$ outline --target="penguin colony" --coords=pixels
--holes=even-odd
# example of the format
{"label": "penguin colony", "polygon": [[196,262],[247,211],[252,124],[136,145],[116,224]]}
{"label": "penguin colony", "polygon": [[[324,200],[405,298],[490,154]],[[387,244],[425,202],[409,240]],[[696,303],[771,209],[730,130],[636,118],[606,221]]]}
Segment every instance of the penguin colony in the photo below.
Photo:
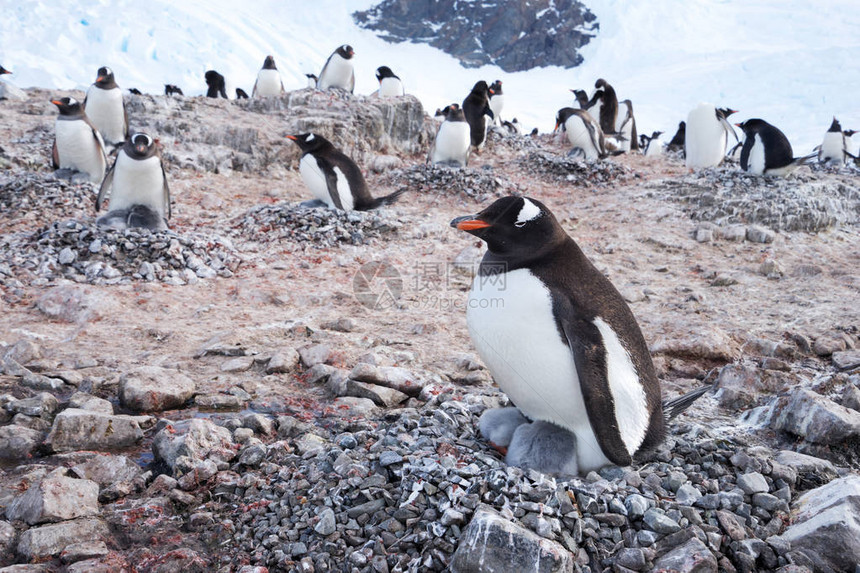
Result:
{"label": "penguin colony", "polygon": [[[670,402],[662,402],[660,385],[644,338],[635,318],[622,296],[563,229],[547,205],[530,197],[503,197],[478,213],[455,218],[450,225],[483,241],[487,247],[472,286],[466,318],[470,337],[493,377],[515,406],[486,410],[478,425],[483,438],[505,455],[508,464],[559,475],[583,474],[610,464],[630,465],[636,455],[662,442],[666,420],[680,412],[711,387],[705,386]],[[661,156],[665,151],[682,151],[689,169],[718,166],[740,146],[740,167],[753,174],[785,176],[812,160],[841,166],[853,158],[848,141],[855,131],[843,130],[836,117],[815,152],[795,158],[789,140],[778,128],[756,117],[734,125],[744,133],[741,141],[728,118],[737,111],[703,103],[692,109],[666,147],[660,140],[661,130],[639,135],[631,99],[618,100],[615,89],[603,78],[596,80],[592,94],[574,88],[575,107],[564,107],[556,113],[557,141],[570,146],[569,155],[593,162],[622,153],[640,152],[647,157]],[[50,100],[58,108],[52,157],[54,168],[80,172],[99,187],[95,210],[108,209],[97,221],[101,227],[167,229],[172,210],[167,176],[158,151],[158,141],[148,134],[130,132],[121,91],[110,67],[101,67],[82,104],[70,96]],[[299,174],[314,199],[302,205],[351,211],[373,209],[394,203],[404,190],[374,199],[358,165],[323,136],[312,132],[285,136],[300,148]],[[464,169],[471,153],[481,153],[491,125],[519,134],[519,123],[500,119],[506,103],[501,81],[477,81],[461,103],[452,103],[435,114],[441,119],[426,162]],[[309,88],[355,91],[354,49],[346,43],[333,52],[318,75],[307,74]],[[286,92],[273,56],[264,59],[250,95],[236,87],[237,99],[278,97]],[[377,97],[399,97],[406,93],[401,78],[387,65],[376,69]],[[211,69],[204,74],[208,98],[227,98],[227,83],[223,75]],[[165,96],[184,96],[179,86],[165,84]],[[488,299],[504,301],[501,305],[472,304]],[[0,66],[0,75],[11,73]]]}

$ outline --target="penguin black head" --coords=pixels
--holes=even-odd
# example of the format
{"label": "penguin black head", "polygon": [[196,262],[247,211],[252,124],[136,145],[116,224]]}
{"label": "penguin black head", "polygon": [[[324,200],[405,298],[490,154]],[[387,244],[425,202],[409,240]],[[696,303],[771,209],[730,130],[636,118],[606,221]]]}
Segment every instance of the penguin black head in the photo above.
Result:
{"label": "penguin black head", "polygon": [[351,59],[355,54],[354,49],[349,45],[345,44],[337,48],[336,53],[340,55],[343,59]]}
{"label": "penguin black head", "polygon": [[489,93],[493,95],[502,95],[502,80],[495,80],[489,87]]}
{"label": "penguin black head", "polygon": [[595,88],[603,88],[607,86],[608,84],[605,79],[601,78],[595,82]]}
{"label": "penguin black head", "polygon": [[70,116],[82,113],[82,108],[80,102],[71,97],[64,97],[60,98],[57,98],[50,100],[52,104],[57,105],[60,115]]}
{"label": "penguin black head", "polygon": [[305,134],[289,135],[285,136],[296,143],[302,151],[304,153],[311,153],[319,151],[326,147],[331,147],[332,145],[327,139],[319,135],[312,133],[303,133]]}
{"label": "penguin black head", "polygon": [[735,125],[740,128],[746,133],[755,133],[759,131],[769,124],[763,120],[755,118],[756,119],[750,119],[740,123],[736,123]]}
{"label": "penguin black head", "polygon": [[269,55],[264,59],[263,69],[267,69],[276,70],[276,66],[275,61],[273,56]]}
{"label": "penguin black head", "polygon": [[471,91],[472,94],[476,94],[481,95],[481,94],[486,95],[489,93],[489,87],[486,81],[482,80],[476,83],[473,87]]}
{"label": "penguin black head", "polygon": [[380,82],[386,78],[398,78],[388,66],[380,66],[376,71],[376,77]]}
{"label": "penguin black head", "polygon": [[854,130],[845,130],[844,132],[843,130],[843,135],[850,138],[851,137],[858,131]]}
{"label": "penguin black head", "polygon": [[103,66],[98,69],[97,73],[97,77],[95,83],[99,87],[108,89],[116,86],[114,74],[112,70],[108,67]]}
{"label": "penguin black head", "polygon": [[556,119],[556,125],[554,131],[564,124],[571,116],[575,114],[574,108],[566,107],[561,109],[557,112]]}
{"label": "penguin black head", "polygon": [[207,84],[208,85],[218,84],[224,80],[223,76],[215,70],[209,70],[205,72],[204,77]]}
{"label": "penguin black head", "polygon": [[664,132],[660,131],[654,131],[651,136],[651,140],[653,140],[658,139],[660,135]]}
{"label": "penguin black head", "polygon": [[738,112],[738,110],[734,110],[730,108],[717,108],[716,113],[717,119],[726,119],[730,116]]}
{"label": "penguin black head", "polygon": [[8,74],[12,74],[12,72],[6,69],[2,66],[0,66],[0,75]]}
{"label": "penguin black head", "polygon": [[130,157],[141,160],[154,156],[157,150],[156,143],[149,135],[139,132],[133,134],[127,141],[124,146],[125,153]]}
{"label": "penguin black head", "polygon": [[839,121],[834,117],[830,126],[828,130],[828,132],[838,132],[842,131],[842,129]]}
{"label": "penguin black head", "polygon": [[499,199],[476,215],[459,217],[451,221],[450,226],[467,232],[486,242],[490,252],[516,262],[521,262],[533,259],[565,239],[566,235],[554,216],[544,204],[532,198],[510,196]]}

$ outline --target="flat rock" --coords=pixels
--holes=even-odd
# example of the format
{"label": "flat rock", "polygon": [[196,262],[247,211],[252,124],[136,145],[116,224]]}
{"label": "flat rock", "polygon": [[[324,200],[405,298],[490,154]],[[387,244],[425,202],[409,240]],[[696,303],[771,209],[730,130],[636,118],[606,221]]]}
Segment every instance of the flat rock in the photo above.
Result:
{"label": "flat rock", "polygon": [[28,490],[13,500],[6,509],[6,517],[11,520],[20,520],[32,525],[43,523],[49,523],[97,515],[99,511],[98,495],[100,486],[95,482],[84,479],[78,479],[56,475],[49,475],[37,483],[30,486]]}
{"label": "flat rock", "polygon": [[81,392],[77,392],[69,398],[69,408],[79,409],[113,415],[114,411],[113,404],[107,400]]}
{"label": "flat rock", "polygon": [[126,456],[98,453],[89,459],[72,467],[72,471],[81,478],[94,481],[101,486],[108,486],[119,481],[130,481],[142,473],[140,466]]}
{"label": "flat rock", "polygon": [[194,399],[194,403],[199,409],[206,410],[229,411],[237,411],[241,409],[243,405],[242,399],[237,396],[226,394],[207,394],[201,395],[197,394]]}
{"label": "flat rock", "polygon": [[364,363],[358,363],[349,374],[349,379],[380,385],[397,390],[409,396],[418,396],[423,388],[432,381],[428,377],[400,367],[376,366]]}
{"label": "flat rock", "polygon": [[300,360],[299,352],[292,348],[287,348],[278,351],[271,357],[267,364],[265,369],[267,374],[284,373],[292,371],[298,364]]}
{"label": "flat rock", "polygon": [[653,571],[670,571],[674,573],[716,573],[718,569],[717,560],[704,543],[695,537],[685,543],[673,549],[664,555],[654,563]]}
{"label": "flat rock", "polygon": [[102,557],[109,553],[109,549],[104,541],[88,541],[80,543],[75,543],[68,546],[64,549],[60,556],[62,563],[75,563],[84,560]]}
{"label": "flat rock", "polygon": [[574,556],[560,544],[542,537],[510,521],[489,506],[481,505],[476,510],[469,524],[463,532],[450,564],[451,571],[455,573],[504,572],[516,571],[553,572],[572,572],[574,568]]}
{"label": "flat rock", "polygon": [[785,431],[800,436],[811,442],[828,445],[834,445],[860,437],[860,412],[846,408],[821,395],[806,389],[798,388],[776,399],[770,407],[767,424],[771,429]]}
{"label": "flat rock", "polygon": [[233,373],[244,372],[252,368],[254,364],[254,356],[242,356],[227,360],[221,364],[220,369],[222,372],[229,373]]}
{"label": "flat rock", "polygon": [[331,348],[326,344],[317,344],[315,345],[306,346],[298,350],[301,362],[305,368],[310,368],[314,366],[328,362],[331,356]]}
{"label": "flat rock", "polygon": [[837,477],[837,472],[836,467],[828,460],[789,450],[780,450],[774,458],[774,461],[781,465],[789,468],[797,474],[811,473],[823,477],[821,478],[827,480]]}
{"label": "flat rock", "polygon": [[767,493],[769,490],[768,484],[764,476],[758,472],[752,472],[740,475],[737,479],[737,485],[748,495],[752,495],[756,493]]}
{"label": "flat rock", "polygon": [[379,411],[379,407],[370,399],[344,396],[337,398],[333,401],[331,416],[342,417],[352,417],[365,418],[373,416]]}
{"label": "flat rock", "polygon": [[682,327],[672,323],[668,329],[670,331],[658,337],[651,347],[652,354],[663,354],[674,357],[693,359],[706,359],[730,362],[737,357],[738,351],[728,334],[711,324],[686,324]]}
{"label": "flat rock", "polygon": [[132,446],[142,439],[143,434],[138,417],[122,415],[111,415],[85,410],[70,408],[59,413],[54,420],[52,429],[46,440],[55,452],[61,452],[79,450],[102,450]]}
{"label": "flat rock", "polygon": [[110,536],[108,526],[101,519],[93,518],[82,518],[55,524],[31,528],[23,532],[20,537],[17,550],[25,559],[30,560],[48,558],[59,555],[69,545],[100,540],[107,540]]}
{"label": "flat rock", "polygon": [[121,376],[119,386],[119,398],[123,406],[133,411],[146,412],[168,410],[182,407],[193,395],[195,391],[195,385],[193,381],[183,374],[176,371],[152,366],[144,366],[133,369]]}
{"label": "flat rock", "polygon": [[860,367],[860,350],[846,350],[834,352],[831,356],[831,359],[835,367],[840,370],[849,370]]}
{"label": "flat rock", "polygon": [[233,441],[231,432],[226,428],[219,426],[208,420],[196,418],[189,420],[184,420],[168,426],[158,432],[153,441],[153,451],[156,458],[166,463],[170,468],[174,468],[179,457],[185,456],[194,460],[212,459],[214,461],[231,461],[236,455],[238,447]]}
{"label": "flat rock", "polygon": [[53,414],[59,407],[59,402],[52,394],[45,392],[41,392],[33,397],[10,401],[4,408],[11,413],[18,413],[33,417],[43,417],[47,418]]}
{"label": "flat rock", "polygon": [[366,398],[372,401],[378,406],[391,408],[407,400],[409,396],[397,390],[379,385],[349,379],[346,385],[346,395],[361,398]]}
{"label": "flat rock", "polygon": [[15,424],[0,427],[0,459],[14,460],[27,459],[42,441],[43,433],[39,431]]}

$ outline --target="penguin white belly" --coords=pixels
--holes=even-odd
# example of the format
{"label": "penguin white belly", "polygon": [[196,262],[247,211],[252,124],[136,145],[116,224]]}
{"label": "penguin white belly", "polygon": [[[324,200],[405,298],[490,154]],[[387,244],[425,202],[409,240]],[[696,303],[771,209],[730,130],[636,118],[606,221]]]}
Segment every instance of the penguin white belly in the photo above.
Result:
{"label": "penguin white belly", "polygon": [[280,74],[277,70],[269,69],[261,69],[258,74],[257,80],[255,85],[257,97],[275,97],[280,95],[282,86]]}
{"label": "penguin white belly", "polygon": [[333,200],[329,192],[325,176],[316,159],[313,155],[308,153],[301,158],[299,166],[300,173],[305,184],[309,189],[315,198],[324,202],[331,208],[336,208]]}
{"label": "penguin white belly", "polygon": [[818,156],[819,162],[833,162],[840,165],[844,163],[845,155],[843,146],[844,138],[843,134],[839,132],[827,132],[824,137]]}
{"label": "penguin white belly", "polygon": [[[587,109],[588,113],[594,118],[600,118],[600,111],[602,107],[602,100],[597,100],[592,107]],[[597,90],[595,90],[589,97],[591,98]]]}
{"label": "penguin white belly", "polygon": [[765,168],[765,148],[760,136],[755,133],[753,144],[750,150],[748,161],[748,171],[753,174],[758,175],[763,175]]}
{"label": "penguin white belly", "polygon": [[89,174],[91,183],[99,183],[103,179],[106,167],[106,158],[96,143],[92,128],[82,120],[57,120],[55,129],[60,168],[65,168],[75,170]]}
{"label": "penguin white belly", "polygon": [[583,151],[587,160],[595,160],[599,158],[599,152],[592,139],[591,133],[582,118],[577,115],[572,115],[565,123],[565,129],[569,141],[574,148],[581,148]]}
{"label": "penguin white belly", "polygon": [[127,209],[135,205],[144,205],[164,217],[167,211],[167,205],[165,205],[164,178],[159,158],[155,156],[142,160],[134,160],[125,153],[121,151],[118,156],[114,171],[108,211]]}
{"label": "penguin white belly", "polygon": [[559,336],[553,314],[550,293],[541,281],[526,269],[520,269],[492,277],[476,277],[468,300],[467,323],[471,337],[480,355],[500,387],[523,413],[531,419],[554,423],[567,429],[576,435],[577,460],[580,470],[585,472],[611,464],[602,451],[589,421],[572,352]]}
{"label": "penguin white belly", "polygon": [[470,147],[470,131],[468,123],[461,121],[446,121],[441,124],[437,133],[433,151],[432,162],[435,163],[454,161],[458,162],[465,167],[467,155]]}
{"label": "penguin white belly", "polygon": [[649,142],[649,143],[645,153],[645,157],[658,157],[663,155],[663,144],[658,140],[653,140]]}
{"label": "penguin white belly", "polygon": [[125,117],[123,105],[122,91],[118,88],[106,90],[91,86],[87,93],[85,113],[90,120],[97,129],[106,143],[113,145],[125,141]]}
{"label": "penguin white belly", "polygon": [[325,90],[332,87],[336,87],[348,90],[352,89],[354,74],[352,62],[343,58],[335,52],[331,57],[321,74],[318,84],[318,89]]}
{"label": "penguin white belly", "polygon": [[494,115],[494,123],[501,126],[501,114],[504,108],[505,101],[505,97],[502,93],[501,95],[495,95],[489,99],[489,106]]}
{"label": "penguin white belly", "polygon": [[702,168],[718,166],[723,160],[726,146],[727,135],[723,126],[717,118],[715,108],[708,104],[701,104],[689,113],[686,124],[685,138],[686,164],[687,168]]}
{"label": "penguin white belly", "polygon": [[379,95],[385,97],[394,97],[403,96],[405,92],[402,83],[400,79],[391,77],[386,77],[380,82]]}

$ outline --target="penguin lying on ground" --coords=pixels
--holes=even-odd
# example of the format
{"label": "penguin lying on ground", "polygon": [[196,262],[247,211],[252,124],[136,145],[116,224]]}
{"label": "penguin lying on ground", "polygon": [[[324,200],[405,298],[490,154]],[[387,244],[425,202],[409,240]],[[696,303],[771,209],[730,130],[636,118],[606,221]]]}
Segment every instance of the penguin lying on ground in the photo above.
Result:
{"label": "penguin lying on ground", "polygon": [[52,104],[56,105],[59,111],[55,124],[55,138],[52,151],[52,164],[55,169],[68,169],[86,174],[89,180],[94,183],[100,183],[104,177],[107,161],[103,140],[97,129],[88,118],[79,102],[70,96],[51,100]]}
{"label": "penguin lying on ground", "polygon": [[330,88],[339,88],[350,92],[354,92],[355,79],[353,63],[353,59],[355,52],[351,46],[346,44],[337,48],[331,55],[326,62],[319,76],[316,87],[320,90],[326,90]]}
{"label": "penguin lying on ground", "polygon": [[601,159],[607,155],[604,134],[598,123],[587,111],[571,108],[563,108],[557,112],[555,129],[565,134],[572,146],[571,155],[580,156],[588,160]]}
{"label": "penguin lying on ground", "polygon": [[825,134],[823,142],[818,148],[818,159],[819,163],[833,163],[840,166],[845,164],[849,158],[855,158],[848,150],[848,139],[857,131],[851,130],[847,130],[843,131],[838,120],[834,116],[831,126]]}
{"label": "penguin lying on ground", "polygon": [[[484,240],[488,245],[470,292],[466,318],[470,337],[496,382],[516,407],[485,411],[479,423],[482,436],[507,451],[506,463],[547,473],[567,475],[583,474],[610,464],[629,465],[636,454],[659,444],[665,436],[664,414],[659,383],[646,342],[629,307],[610,281],[591,263],[545,205],[535,199],[504,196],[476,215],[455,218],[450,225]],[[672,401],[676,410],[692,401],[682,402]]]}
{"label": "penguin lying on ground", "polygon": [[466,121],[464,113],[458,104],[453,103],[438,113],[444,117],[444,121],[440,124],[428,155],[428,162],[435,164],[446,164],[466,167],[471,146],[470,135],[470,126]]}
{"label": "penguin lying on ground", "polygon": [[274,97],[282,95],[285,92],[282,79],[277,69],[273,56],[269,55],[265,58],[263,66],[258,73],[251,95],[253,97]]}
{"label": "penguin lying on ground", "polygon": [[405,190],[401,190],[377,199],[372,197],[359,167],[354,161],[337,149],[325,137],[312,133],[285,136],[296,143],[303,152],[300,162],[300,173],[305,184],[316,198],[316,201],[304,203],[308,206],[326,206],[347,211],[354,210],[369,210],[394,203]]}
{"label": "penguin lying on ground", "polygon": [[96,202],[96,211],[100,210],[103,200],[109,195],[108,213],[97,220],[98,226],[122,230],[127,228],[141,227],[153,230],[167,230],[167,221],[171,215],[170,194],[168,182],[161,159],[157,153],[157,144],[149,135],[142,133],[134,133],[118,153],[115,161],[102,182]]}
{"label": "penguin lying on ground", "polygon": [[206,96],[212,98],[218,98],[220,94],[223,99],[228,99],[225,78],[221,74],[214,70],[208,70],[204,76],[208,88]]}
{"label": "penguin lying on ground", "polygon": [[87,116],[99,132],[109,151],[122,145],[128,136],[128,119],[124,104],[122,92],[115,80],[115,76],[110,68],[102,67],[98,69],[96,81],[90,86],[82,105]]}
{"label": "penguin lying on ground", "polygon": [[396,97],[405,95],[405,91],[401,79],[387,66],[380,66],[376,72],[376,77],[379,83],[378,95],[382,97]]}
{"label": "penguin lying on ground", "polygon": [[799,167],[805,164],[817,156],[819,152],[814,152],[806,156],[795,158],[790,142],[781,130],[761,119],[750,119],[744,122],[735,124],[743,130],[745,137],[741,153],[741,166],[743,170],[756,175],[768,175],[787,176]]}
{"label": "penguin lying on ground", "polygon": [[466,119],[470,127],[470,136],[471,144],[476,150],[480,150],[483,146],[486,139],[487,125],[487,116],[494,120],[494,115],[489,105],[489,88],[486,81],[481,80],[476,83],[462,104],[462,109]]}

